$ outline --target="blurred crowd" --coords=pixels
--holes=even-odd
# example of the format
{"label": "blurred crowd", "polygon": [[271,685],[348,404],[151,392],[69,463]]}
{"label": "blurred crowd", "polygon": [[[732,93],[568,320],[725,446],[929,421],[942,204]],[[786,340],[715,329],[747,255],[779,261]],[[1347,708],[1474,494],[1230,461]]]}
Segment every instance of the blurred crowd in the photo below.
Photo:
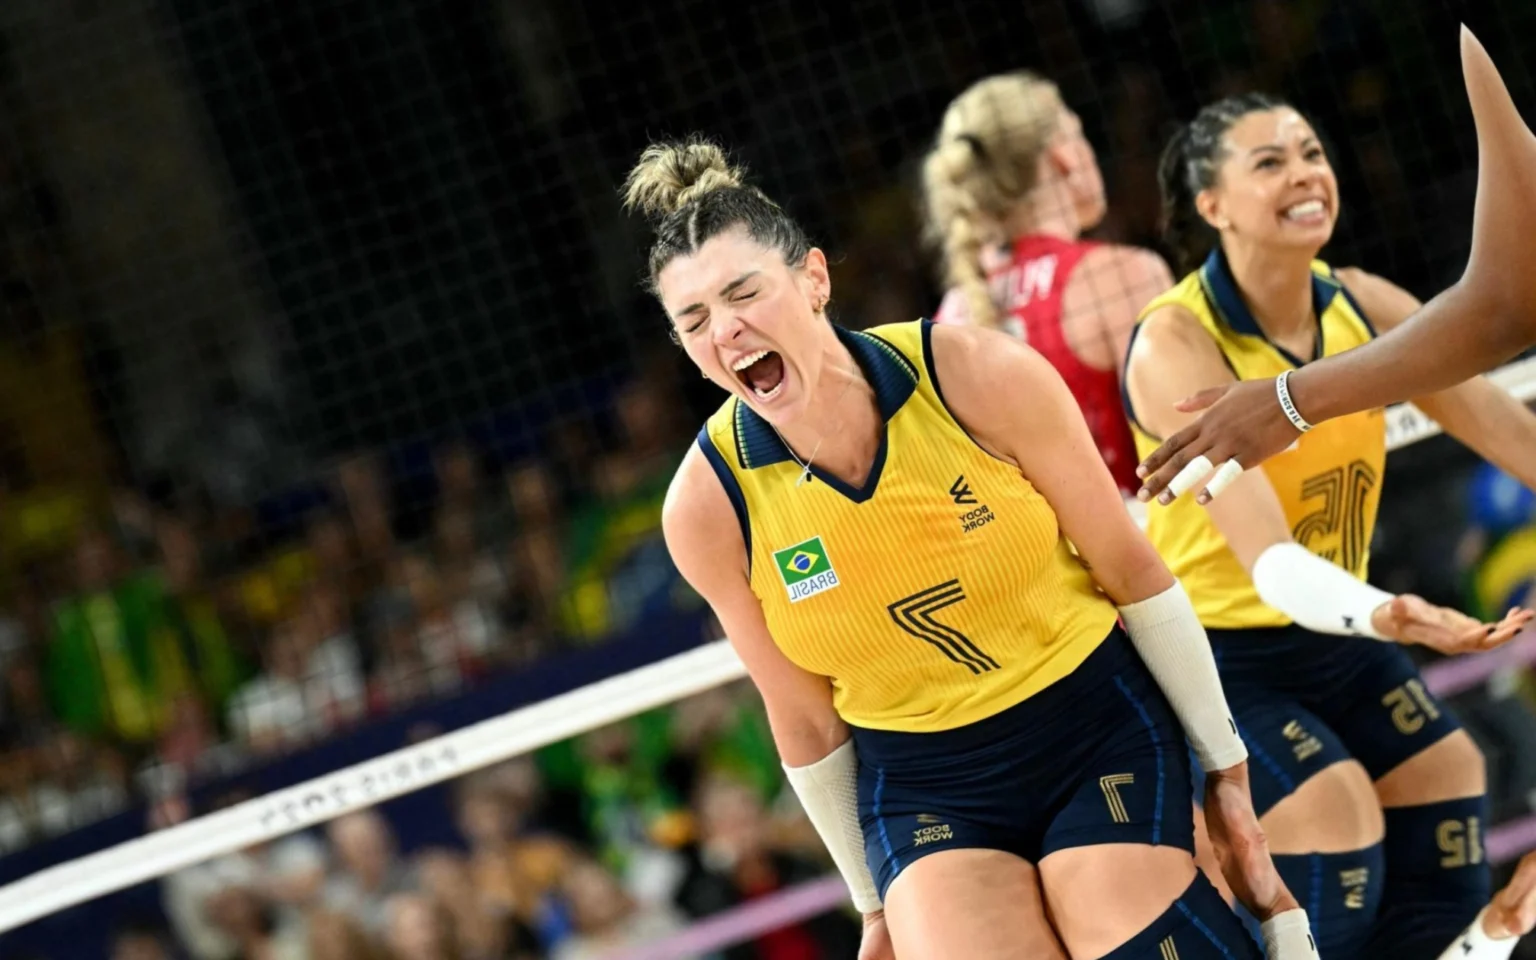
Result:
{"label": "blurred crowd", "polygon": [[[666,385],[637,379],[617,389],[612,428],[604,435],[566,426],[549,454],[501,462],[464,440],[436,445],[425,476],[411,476],[378,452],[347,458],[281,501],[258,504],[215,503],[169,484],[142,490],[104,482],[103,474],[76,468],[37,483],[0,476],[0,854],[84,825],[143,797],[177,790],[287,752],[570,646],[593,643],[631,628],[652,612],[698,605],[668,562],[659,534],[661,496],[682,447]],[[13,407],[0,413],[13,422],[30,411]],[[51,404],[29,412],[48,422]]]}
{"label": "blurred crowd", "polygon": [[[115,935],[113,960],[306,960],[536,960],[593,960],[676,933],[689,921],[828,873],[825,851],[781,779],[762,709],[748,685],[724,687],[457,780],[452,785],[452,808],[458,843],[403,852],[384,807],[344,816],[317,832],[283,837],[172,875],[161,884],[168,924],[128,922]],[[781,929],[708,957],[712,960],[823,960],[851,956],[858,944],[858,920],[839,911]],[[247,798],[236,792],[220,799],[221,804]]]}

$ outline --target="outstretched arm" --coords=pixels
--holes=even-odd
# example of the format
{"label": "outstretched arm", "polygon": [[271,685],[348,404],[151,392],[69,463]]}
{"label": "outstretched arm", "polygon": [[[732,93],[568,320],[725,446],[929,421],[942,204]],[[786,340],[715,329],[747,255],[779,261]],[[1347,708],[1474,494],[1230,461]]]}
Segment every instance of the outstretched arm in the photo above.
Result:
{"label": "outstretched arm", "polygon": [[1460,38],[1464,77],[1477,130],[1478,182],[1468,263],[1461,280],[1429,302],[1398,329],[1366,347],[1329,361],[1324,372],[1292,377],[1293,394],[1299,408],[1312,422],[1432,393],[1494,368],[1536,342],[1536,264],[1529,262],[1529,225],[1536,212],[1536,138],[1521,118],[1497,69],[1482,46],[1464,26]]}
{"label": "outstretched arm", "polygon": [[1362,346],[1301,368],[1289,378],[1289,389],[1300,413],[1313,423],[1402,401],[1447,389],[1495,368],[1514,357],[1536,340],[1536,304],[1527,310],[1515,309],[1499,310],[1463,280],[1439,294],[1395,329]]}
{"label": "outstretched arm", "polygon": [[[1536,491],[1536,413],[1485,377],[1475,374],[1433,394],[1411,396],[1413,403],[1444,428],[1446,432]],[[1391,338],[1421,308],[1417,298],[1389,281],[1355,268],[1340,268],[1337,274],[1384,336],[1377,343]]]}

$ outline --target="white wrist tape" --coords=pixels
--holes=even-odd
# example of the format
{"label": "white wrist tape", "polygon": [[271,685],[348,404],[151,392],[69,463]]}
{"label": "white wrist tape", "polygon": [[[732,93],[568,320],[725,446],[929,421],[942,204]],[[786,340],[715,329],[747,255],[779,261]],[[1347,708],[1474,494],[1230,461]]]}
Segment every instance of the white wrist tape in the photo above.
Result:
{"label": "white wrist tape", "polygon": [[857,757],[851,740],[844,743],[819,761],[803,767],[783,767],[808,817],[820,836],[849,888],[855,906],[862,914],[881,910],[882,905],[866,861],[864,842],[857,809]]}
{"label": "white wrist tape", "polygon": [[1319,957],[1315,942],[1311,934],[1308,916],[1304,910],[1297,908],[1280,913],[1261,923],[1261,932],[1267,960],[1306,960]]}
{"label": "white wrist tape", "polygon": [[1252,580],[1261,599],[1306,629],[1331,634],[1369,637],[1387,641],[1372,625],[1372,614],[1379,606],[1392,600],[1393,596],[1358,579],[1350,573],[1292,541],[1272,545],[1263,551],[1253,566]]}
{"label": "white wrist tape", "polygon": [[1181,584],[1176,581],[1173,586],[1153,597],[1119,608],[1127,633],[1175,713],[1203,768],[1208,772],[1227,769],[1247,759],[1248,753],[1233,721],[1224,695],[1209,641]]}
{"label": "white wrist tape", "polygon": [[1484,908],[1465,931],[1457,937],[1447,949],[1440,955],[1439,960],[1508,960],[1520,940],[1518,936],[1495,940],[1487,935],[1483,930],[1482,921],[1487,908]]}

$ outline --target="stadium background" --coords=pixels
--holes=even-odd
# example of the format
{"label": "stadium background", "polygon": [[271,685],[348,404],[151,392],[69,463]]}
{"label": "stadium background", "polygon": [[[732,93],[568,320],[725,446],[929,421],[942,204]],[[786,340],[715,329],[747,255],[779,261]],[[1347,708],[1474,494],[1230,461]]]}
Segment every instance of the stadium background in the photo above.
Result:
{"label": "stadium background", "polygon": [[[1530,118],[1536,7],[1522,2],[1031,0],[1027,3],[730,5],[674,0],[614,8],[539,0],[8,0],[0,9],[0,800],[0,883],[198,813],[656,659],[714,636],[705,614],[671,569],[657,533],[658,501],[675,460],[717,397],[667,341],[663,317],[638,286],[644,232],[618,210],[616,183],[649,139],[700,130],[726,143],[834,256],[834,317],[856,327],[926,315],[940,295],[916,238],[915,169],[948,99],[981,75],[1028,65],[1058,80],[1100,154],[1112,209],[1098,237],[1156,246],[1155,158],[1172,125],[1215,96],[1255,87],[1288,95],[1329,136],[1346,212],[1328,258],[1378,271],[1426,297],[1457,277],[1465,254],[1476,154],[1453,38],[1464,19],[1483,39]],[[304,939],[359,925],[392,952],[341,935],[323,956],[584,958],[827,870],[785,796],[752,692],[737,685],[385,807],[337,832],[133,889],[0,937],[4,957],[304,956]],[[1382,586],[1472,604],[1491,552],[1529,572],[1532,503],[1443,438],[1394,454],[1373,573]],[[1499,821],[1529,813],[1536,765],[1524,672],[1506,671],[1456,701],[1491,755]],[[837,914],[761,939],[728,957],[842,957],[855,930]],[[121,640],[128,671],[108,676],[90,646],[104,631]],[[314,894],[280,892],[281,865],[322,884]],[[306,925],[282,895],[341,912]]]}

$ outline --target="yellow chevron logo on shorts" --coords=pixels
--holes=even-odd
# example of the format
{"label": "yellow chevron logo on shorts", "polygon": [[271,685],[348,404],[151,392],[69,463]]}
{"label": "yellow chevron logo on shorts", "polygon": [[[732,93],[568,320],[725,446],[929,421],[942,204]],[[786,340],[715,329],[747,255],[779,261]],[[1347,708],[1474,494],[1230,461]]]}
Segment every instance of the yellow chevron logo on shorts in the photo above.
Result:
{"label": "yellow chevron logo on shorts", "polygon": [[1108,775],[1100,778],[1099,782],[1109,808],[1112,819],[1115,823],[1129,823],[1130,819],[1119,792],[1120,787],[1134,783],[1134,775],[1129,773]]}

